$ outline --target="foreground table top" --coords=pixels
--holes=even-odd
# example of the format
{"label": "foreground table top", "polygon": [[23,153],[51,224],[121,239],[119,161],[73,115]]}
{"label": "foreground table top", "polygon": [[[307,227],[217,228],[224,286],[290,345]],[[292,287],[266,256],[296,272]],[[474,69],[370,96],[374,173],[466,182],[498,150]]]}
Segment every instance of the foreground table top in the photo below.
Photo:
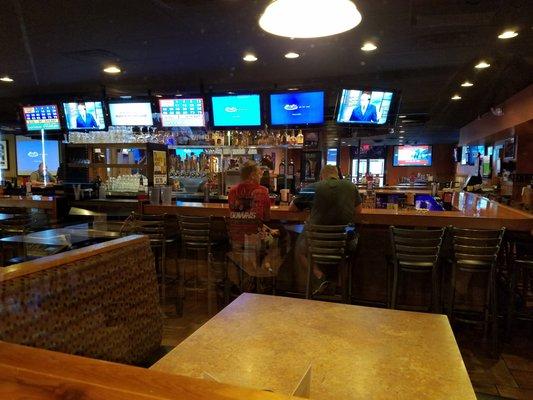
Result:
{"label": "foreground table top", "polygon": [[476,398],[448,321],[445,316],[338,304],[263,295],[243,294],[153,366],[153,370],[201,378],[206,372],[221,382],[259,389],[273,390],[278,393],[291,394],[309,365],[311,365],[311,399],[454,399],[467,400]]}
{"label": "foreground table top", "polygon": [[91,239],[112,239],[120,237],[119,233],[105,230],[91,229],[88,224],[81,224],[63,228],[51,229],[30,233],[26,235],[19,235],[7,237],[0,239],[0,242],[35,244],[49,245],[51,246],[82,243]]}

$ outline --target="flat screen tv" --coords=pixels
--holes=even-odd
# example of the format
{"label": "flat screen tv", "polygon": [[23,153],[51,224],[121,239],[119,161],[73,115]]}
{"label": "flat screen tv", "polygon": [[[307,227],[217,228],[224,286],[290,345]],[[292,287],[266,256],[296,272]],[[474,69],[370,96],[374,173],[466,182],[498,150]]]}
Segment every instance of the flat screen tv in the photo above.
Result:
{"label": "flat screen tv", "polygon": [[394,96],[394,92],[373,90],[343,89],[341,95],[336,118],[336,122],[340,124],[367,126],[374,126],[385,125],[388,121],[391,114],[391,109]]}
{"label": "flat screen tv", "polygon": [[234,95],[212,96],[211,99],[212,121],[213,127],[257,127],[261,126],[261,103],[259,94],[244,94],[240,95]]}
{"label": "flat screen tv", "polygon": [[205,125],[204,103],[202,98],[179,98],[177,99],[160,99],[159,104],[161,121],[162,127],[204,127]]}
{"label": "flat screen tv", "polygon": [[44,140],[44,155],[43,152],[43,144],[41,140],[18,136],[16,139],[16,148],[17,170],[18,175],[26,176],[38,170],[40,163],[44,162],[48,171],[53,175],[57,175],[57,170],[59,166],[59,142],[54,140]]}
{"label": "flat screen tv", "polygon": [[327,157],[326,164],[336,166],[337,164],[337,152],[338,152],[337,148],[328,148],[327,153]]}
{"label": "flat screen tv", "polygon": [[109,103],[109,112],[111,120],[111,124],[117,126],[153,126],[153,120],[151,102],[121,102],[119,103]]}
{"label": "flat screen tv", "polygon": [[67,129],[71,131],[74,130],[106,130],[106,124],[103,103],[100,101],[81,101],[79,102],[67,102],[63,103],[63,107]]}
{"label": "flat screen tv", "polygon": [[60,130],[61,128],[58,109],[57,105],[53,104],[49,104],[47,105],[23,106],[22,109],[23,116],[27,131],[33,132],[42,130],[49,131]]}
{"label": "flat screen tv", "polygon": [[324,91],[312,91],[310,92],[298,92],[276,93],[270,95],[270,122],[272,126],[316,125],[324,123]]}
{"label": "flat screen tv", "polygon": [[432,147],[428,145],[414,145],[412,146],[404,145],[402,146],[394,146],[393,162],[393,166],[399,167],[406,166],[413,166],[424,167],[432,165]]}

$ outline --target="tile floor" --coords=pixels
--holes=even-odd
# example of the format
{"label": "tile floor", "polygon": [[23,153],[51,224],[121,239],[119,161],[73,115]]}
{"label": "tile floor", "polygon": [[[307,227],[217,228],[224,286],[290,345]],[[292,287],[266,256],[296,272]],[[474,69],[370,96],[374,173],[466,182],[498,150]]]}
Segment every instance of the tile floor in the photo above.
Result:
{"label": "tile floor", "polygon": [[[464,328],[458,327],[456,331],[456,338],[459,344],[463,358],[473,385],[479,399],[487,400],[492,399],[533,399],[533,338],[531,334],[531,329],[524,329],[519,331],[515,340],[510,344],[506,344],[499,358],[495,359],[490,358],[485,347],[479,340],[480,332],[473,332],[471,327]],[[196,301],[191,294],[185,304],[184,317],[178,318],[173,305],[169,304],[164,307],[164,329],[161,355],[169,351],[200,327],[209,319],[206,302],[201,296]]]}

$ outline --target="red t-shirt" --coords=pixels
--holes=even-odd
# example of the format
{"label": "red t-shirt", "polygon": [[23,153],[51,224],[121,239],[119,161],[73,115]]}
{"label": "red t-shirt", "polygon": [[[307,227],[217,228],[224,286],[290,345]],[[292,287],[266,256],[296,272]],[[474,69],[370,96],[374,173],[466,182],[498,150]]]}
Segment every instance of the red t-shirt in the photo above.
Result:
{"label": "red t-shirt", "polygon": [[239,218],[238,214],[240,214],[242,218],[255,218],[261,221],[268,221],[270,218],[270,201],[268,189],[254,182],[245,181],[232,188],[228,194],[229,207],[233,217]]}

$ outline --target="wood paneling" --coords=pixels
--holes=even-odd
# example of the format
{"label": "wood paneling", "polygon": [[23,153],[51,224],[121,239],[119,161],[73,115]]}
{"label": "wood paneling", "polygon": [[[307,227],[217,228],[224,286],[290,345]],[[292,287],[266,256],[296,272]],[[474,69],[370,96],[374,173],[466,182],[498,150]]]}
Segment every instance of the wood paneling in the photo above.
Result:
{"label": "wood paneling", "polygon": [[501,106],[504,113],[502,116],[496,116],[489,112],[460,129],[460,145],[466,145],[479,142],[483,144],[485,139],[500,132],[514,127],[533,119],[533,84],[506,100]]}
{"label": "wood paneling", "polygon": [[436,144],[432,146],[432,167],[393,167],[393,146],[389,146],[387,149],[386,172],[386,185],[390,186],[398,184],[400,178],[418,174],[430,174],[440,181],[453,179],[455,172],[455,164],[453,161],[453,153],[454,145],[446,144]]}
{"label": "wood paneling", "polygon": [[533,174],[533,118],[532,120],[516,126],[515,130],[517,151],[516,152],[516,174]]}
{"label": "wood paneling", "polygon": [[103,399],[110,400],[161,400],[165,399],[182,400],[282,400],[288,397],[272,393],[236,387],[205,380],[164,373],[123,365],[1,342],[0,343],[0,399],[29,399],[52,400],[70,399],[99,400]]}

